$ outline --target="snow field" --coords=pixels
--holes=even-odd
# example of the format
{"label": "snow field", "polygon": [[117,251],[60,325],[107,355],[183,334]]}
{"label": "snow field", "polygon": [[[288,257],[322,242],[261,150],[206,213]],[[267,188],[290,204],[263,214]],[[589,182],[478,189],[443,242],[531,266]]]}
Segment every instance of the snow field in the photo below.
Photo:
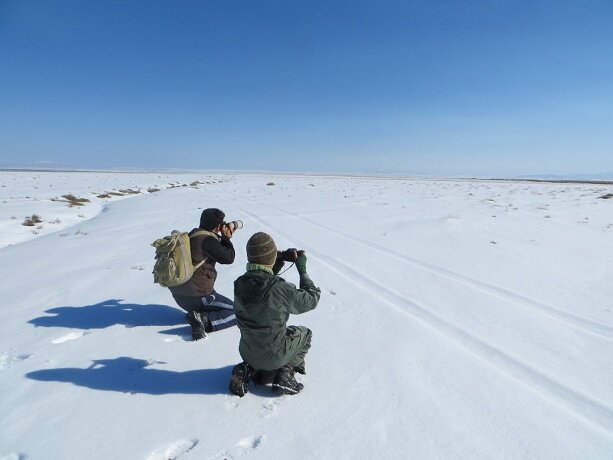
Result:
{"label": "snow field", "polygon": [[[613,189],[608,185],[352,177],[328,177],[230,173],[221,175],[163,176],[164,183],[203,182],[195,186],[175,187],[87,204],[93,212],[56,232],[5,235],[0,257],[3,278],[0,315],[0,392],[0,455],[31,459],[50,458],[252,458],[610,458],[613,451],[613,294],[611,259],[613,255],[613,201],[598,198]],[[256,231],[270,232],[280,249],[292,246],[307,250],[309,272],[323,294],[317,310],[290,319],[290,323],[309,326],[314,334],[301,395],[276,399],[268,389],[255,387],[242,399],[226,391],[231,368],[239,360],[236,328],[209,335],[203,342],[190,342],[189,328],[168,292],[152,283],[153,240],[175,229],[192,229],[204,207],[221,207],[229,220],[242,219],[246,227],[235,234],[236,263],[220,267],[217,290],[231,297],[233,280],[244,272],[246,239]],[[44,173],[56,194],[84,195],[80,183],[97,190],[128,187],[152,187],[163,180],[88,173]],[[3,173],[1,193],[15,197],[33,183]],[[299,280],[293,267],[281,276],[296,284]],[[52,217],[57,202],[46,202],[44,212]],[[25,216],[31,201],[17,207]]]}

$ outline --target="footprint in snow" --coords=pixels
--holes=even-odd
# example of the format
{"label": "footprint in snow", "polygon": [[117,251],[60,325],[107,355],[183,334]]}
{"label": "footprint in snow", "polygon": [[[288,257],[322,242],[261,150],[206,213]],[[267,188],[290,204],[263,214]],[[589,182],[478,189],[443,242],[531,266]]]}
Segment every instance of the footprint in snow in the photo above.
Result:
{"label": "footprint in snow", "polygon": [[228,452],[224,451],[223,451],[216,454],[212,457],[210,457],[206,460],[232,460],[233,458]]}
{"label": "footprint in snow", "polygon": [[198,443],[198,439],[181,439],[183,440],[178,440],[158,449],[147,457],[147,460],[174,460],[179,458],[186,453],[192,450]]}
{"label": "footprint in snow", "polygon": [[58,344],[78,339],[90,333],[89,331],[74,331],[62,336],[57,338],[53,340],[52,341],[53,344]]}
{"label": "footprint in snow", "polygon": [[[13,364],[21,362],[26,360],[30,358],[33,354],[26,353],[15,355],[10,353],[2,352],[0,355],[0,369],[10,368]],[[3,460],[4,457],[0,457],[0,460]]]}
{"label": "footprint in snow", "polygon": [[262,443],[265,438],[264,434],[257,436],[250,436],[242,439],[236,444],[236,448],[242,453],[247,453],[255,449]]}
{"label": "footprint in snow", "polygon": [[27,457],[23,454],[12,453],[5,455],[0,455],[0,460],[25,460],[26,458]]}
{"label": "footprint in snow", "polygon": [[262,408],[261,414],[263,418],[267,418],[272,417],[281,406],[281,401],[278,399],[276,399],[271,402],[263,405]]}

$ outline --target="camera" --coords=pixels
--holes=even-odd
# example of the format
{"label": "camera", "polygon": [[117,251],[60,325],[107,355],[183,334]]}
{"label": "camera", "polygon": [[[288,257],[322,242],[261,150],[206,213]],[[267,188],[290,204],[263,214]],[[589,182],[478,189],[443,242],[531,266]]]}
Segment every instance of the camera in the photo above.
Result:
{"label": "camera", "polygon": [[243,223],[240,219],[235,221],[228,222],[224,222],[221,224],[221,228],[227,227],[232,233],[239,229],[243,229]]}
{"label": "camera", "polygon": [[296,262],[296,261],[300,255],[301,256],[304,252],[303,250],[299,250],[295,248],[290,248],[284,251],[278,251],[278,257],[280,257],[283,261],[290,262]]}

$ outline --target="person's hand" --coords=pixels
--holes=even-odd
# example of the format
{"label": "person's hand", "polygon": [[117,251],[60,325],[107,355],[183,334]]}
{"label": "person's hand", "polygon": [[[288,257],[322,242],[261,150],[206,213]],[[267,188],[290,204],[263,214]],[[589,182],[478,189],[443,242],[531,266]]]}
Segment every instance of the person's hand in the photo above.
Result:
{"label": "person's hand", "polygon": [[305,251],[300,251],[300,255],[298,257],[295,262],[298,272],[301,275],[306,274],[307,270],[306,266],[307,258],[304,252]]}
{"label": "person's hand", "polygon": [[231,238],[233,234],[233,232],[230,226],[228,225],[223,225],[220,227],[220,231],[223,237]]}

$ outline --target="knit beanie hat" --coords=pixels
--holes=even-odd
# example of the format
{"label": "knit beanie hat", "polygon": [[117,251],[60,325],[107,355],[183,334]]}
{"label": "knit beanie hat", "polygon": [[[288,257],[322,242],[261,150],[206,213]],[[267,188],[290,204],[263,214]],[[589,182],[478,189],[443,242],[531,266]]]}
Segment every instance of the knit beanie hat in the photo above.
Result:
{"label": "knit beanie hat", "polygon": [[257,232],[248,240],[246,248],[248,261],[249,263],[253,263],[272,266],[275,263],[277,255],[277,248],[274,241],[271,236],[263,232]]}
{"label": "knit beanie hat", "polygon": [[199,228],[206,230],[211,230],[222,223],[224,219],[225,215],[222,211],[216,208],[208,208],[203,211],[201,215]]}

